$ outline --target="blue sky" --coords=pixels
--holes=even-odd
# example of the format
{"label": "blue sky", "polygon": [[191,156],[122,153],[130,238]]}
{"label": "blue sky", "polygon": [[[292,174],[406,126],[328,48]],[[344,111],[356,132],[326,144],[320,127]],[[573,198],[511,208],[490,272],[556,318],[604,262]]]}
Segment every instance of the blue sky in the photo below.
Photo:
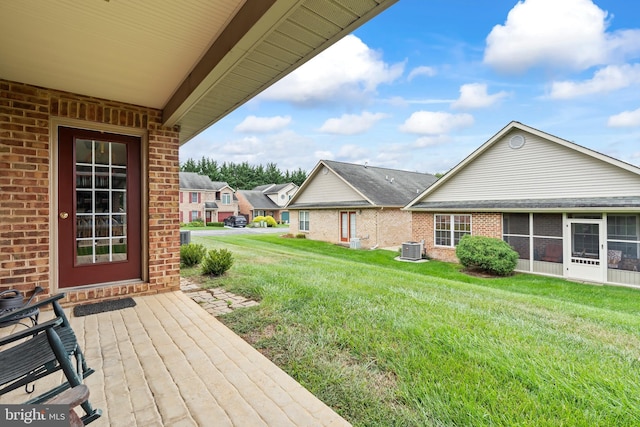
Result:
{"label": "blue sky", "polygon": [[181,147],[180,162],[205,156],[221,162],[276,163],[281,170],[312,169],[320,158],[429,173],[446,172],[510,122],[514,120],[627,162],[640,166],[640,2],[629,0],[511,0],[402,0]]}

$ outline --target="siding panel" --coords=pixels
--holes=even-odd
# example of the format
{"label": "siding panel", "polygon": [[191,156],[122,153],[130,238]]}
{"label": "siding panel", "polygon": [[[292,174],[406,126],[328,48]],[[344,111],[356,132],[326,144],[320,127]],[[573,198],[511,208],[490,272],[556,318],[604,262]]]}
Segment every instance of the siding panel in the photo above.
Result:
{"label": "siding panel", "polygon": [[332,172],[323,167],[316,175],[307,185],[304,192],[300,193],[295,201],[297,203],[324,203],[350,201],[361,201],[366,200]]}
{"label": "siding panel", "polygon": [[[480,193],[483,200],[559,198],[568,197],[606,197],[640,195],[640,177],[633,173],[604,162],[580,152],[519,130],[508,133],[484,153],[458,172],[454,179],[445,183],[428,197],[428,201],[462,201],[477,200]],[[526,139],[525,145],[519,149],[510,149],[508,141],[515,134],[524,134]]]}

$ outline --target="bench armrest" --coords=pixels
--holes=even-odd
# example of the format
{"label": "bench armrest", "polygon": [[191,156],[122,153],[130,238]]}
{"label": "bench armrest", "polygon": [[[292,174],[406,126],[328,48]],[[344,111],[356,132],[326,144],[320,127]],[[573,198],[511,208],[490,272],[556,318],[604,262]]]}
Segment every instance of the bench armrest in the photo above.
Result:
{"label": "bench armrest", "polygon": [[20,331],[1,338],[0,339],[0,346],[28,337],[32,336],[42,331],[59,326],[63,324],[63,319],[57,316],[56,318],[29,328]]}
{"label": "bench armrest", "polygon": [[1,324],[10,320],[21,313],[27,313],[31,311],[36,308],[39,308],[46,305],[51,304],[60,299],[64,298],[65,294],[61,293],[45,299],[36,303],[26,305],[21,308],[4,312],[0,312],[0,324]]}

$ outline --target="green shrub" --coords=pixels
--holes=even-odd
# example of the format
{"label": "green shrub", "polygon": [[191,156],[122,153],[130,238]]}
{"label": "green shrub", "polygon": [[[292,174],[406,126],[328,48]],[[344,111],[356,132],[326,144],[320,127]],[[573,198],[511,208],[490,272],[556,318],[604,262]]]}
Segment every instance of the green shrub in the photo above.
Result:
{"label": "green shrub", "polygon": [[203,227],[204,225],[204,221],[200,218],[196,218],[198,219],[193,220],[188,224],[189,226],[198,227]]}
{"label": "green shrub", "polygon": [[205,225],[208,227],[224,227],[224,223],[222,222],[210,222]]}
{"label": "green shrub", "polygon": [[264,220],[266,221],[268,227],[275,227],[277,226],[277,222],[275,220],[272,216],[266,216]]}
{"label": "green shrub", "polygon": [[306,234],[302,233],[297,233],[295,236],[296,238],[301,239],[306,239]]}
{"label": "green shrub", "polygon": [[511,274],[516,266],[518,258],[518,253],[511,248],[508,243],[500,239],[481,236],[475,236],[465,235],[458,244],[456,250],[456,255],[463,266],[470,269],[474,269],[501,276],[505,276]]}
{"label": "green shrub", "polygon": [[252,222],[257,223],[264,221],[265,221],[265,217],[263,216],[256,216],[252,221]]}
{"label": "green shrub", "polygon": [[202,267],[202,274],[208,275],[219,276],[223,274],[232,266],[233,262],[232,253],[226,249],[210,249],[207,253],[202,262],[201,269]]}
{"label": "green shrub", "polygon": [[201,262],[206,252],[205,247],[201,244],[190,243],[185,245],[180,246],[180,256],[181,264],[187,267],[191,267]]}

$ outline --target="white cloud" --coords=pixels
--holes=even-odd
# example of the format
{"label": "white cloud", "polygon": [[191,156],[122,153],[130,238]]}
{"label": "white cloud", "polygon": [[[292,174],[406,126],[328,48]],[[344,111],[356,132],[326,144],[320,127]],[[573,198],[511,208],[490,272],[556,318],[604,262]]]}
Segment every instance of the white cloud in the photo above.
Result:
{"label": "white cloud", "polygon": [[568,68],[574,70],[583,70],[594,66],[622,60],[640,52],[640,29],[606,32],[608,13],[602,10],[590,0],[524,0],[518,2],[509,13],[505,25],[496,25],[487,37],[484,58],[485,63],[503,72],[522,72],[532,67],[543,66],[554,68]]}
{"label": "white cloud", "polygon": [[366,111],[359,115],[345,114],[338,118],[333,118],[329,119],[323,124],[319,130],[321,132],[333,134],[348,135],[360,134],[369,130],[374,124],[383,119],[389,117],[389,115],[384,113],[370,113]]}
{"label": "white cloud", "polygon": [[490,106],[496,103],[500,100],[508,96],[507,92],[503,91],[490,95],[487,92],[487,85],[480,83],[473,83],[469,84],[465,84],[460,87],[460,98],[452,103],[452,108],[463,109],[467,109],[482,108]]}
{"label": "white cloud", "polygon": [[569,99],[581,96],[608,92],[620,89],[636,84],[640,84],[640,64],[626,65],[621,66],[611,65],[601,69],[594,73],[593,78],[582,82],[564,81],[552,83],[551,89],[549,97],[553,99]]}
{"label": "white cloud", "polygon": [[250,115],[237,125],[234,130],[237,132],[246,133],[267,133],[281,130],[290,124],[292,120],[290,116],[259,117],[252,115]]}
{"label": "white cloud", "polygon": [[635,110],[629,111],[625,111],[615,115],[609,117],[607,124],[607,126],[612,127],[636,127],[640,126],[640,108]]}
{"label": "white cloud", "polygon": [[421,76],[433,77],[437,74],[436,70],[432,67],[426,66],[420,66],[411,70],[411,71],[408,76],[408,80],[411,81],[414,77]]}
{"label": "white cloud", "polygon": [[438,135],[448,133],[449,131],[466,127],[471,126],[474,122],[473,116],[469,114],[453,114],[442,112],[419,111],[413,113],[399,128],[402,132],[425,135]]}
{"label": "white cloud", "polygon": [[412,147],[417,148],[421,148],[433,146],[448,143],[452,141],[451,137],[444,135],[432,135],[428,136],[423,136],[417,139],[412,145]]}
{"label": "white cloud", "polygon": [[347,144],[342,146],[341,146],[337,154],[338,158],[347,159],[352,162],[355,159],[360,159],[367,156],[369,152],[366,148],[353,144]]}
{"label": "white cloud", "polygon": [[381,54],[371,49],[357,37],[353,35],[348,35],[320,54],[269,88],[258,97],[263,99],[285,101],[301,104],[308,104],[338,99],[357,99],[368,93],[375,93],[378,85],[392,82],[401,76],[404,70],[404,62],[390,65],[381,60]]}
{"label": "white cloud", "polygon": [[336,156],[330,151],[323,150],[319,150],[314,152],[314,157],[318,159],[319,160],[333,160]]}

